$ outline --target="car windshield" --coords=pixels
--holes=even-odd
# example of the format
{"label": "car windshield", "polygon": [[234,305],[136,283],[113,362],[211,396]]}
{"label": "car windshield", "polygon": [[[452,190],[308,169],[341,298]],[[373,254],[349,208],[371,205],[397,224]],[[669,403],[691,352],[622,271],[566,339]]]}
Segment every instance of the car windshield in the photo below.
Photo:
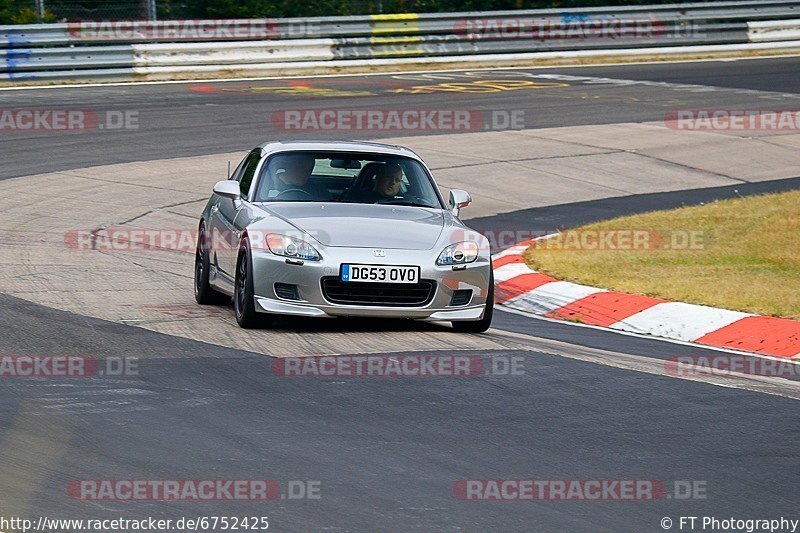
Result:
{"label": "car windshield", "polygon": [[330,202],[405,205],[442,209],[443,205],[425,168],[417,161],[411,158],[376,154],[336,152],[298,152],[272,154],[262,169],[254,201],[259,202]]}

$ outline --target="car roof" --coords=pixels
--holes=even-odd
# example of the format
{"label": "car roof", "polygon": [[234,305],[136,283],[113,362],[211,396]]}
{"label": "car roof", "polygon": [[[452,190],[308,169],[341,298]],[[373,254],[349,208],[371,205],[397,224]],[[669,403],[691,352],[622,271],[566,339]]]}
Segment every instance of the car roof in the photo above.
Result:
{"label": "car roof", "polygon": [[405,156],[420,160],[421,159],[416,153],[409,149],[401,146],[365,141],[342,141],[320,140],[291,140],[287,141],[269,141],[261,144],[262,155],[278,152],[289,151],[334,151],[375,153],[384,155]]}

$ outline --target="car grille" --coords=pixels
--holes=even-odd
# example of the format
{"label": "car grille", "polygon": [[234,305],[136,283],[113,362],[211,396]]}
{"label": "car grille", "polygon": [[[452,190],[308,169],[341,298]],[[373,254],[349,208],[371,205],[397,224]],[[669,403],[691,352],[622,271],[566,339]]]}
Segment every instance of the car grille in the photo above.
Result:
{"label": "car grille", "polygon": [[432,300],[435,291],[436,283],[432,280],[421,280],[417,284],[378,283],[341,282],[338,277],[322,277],[322,284],[323,296],[332,303],[346,305],[381,306],[415,307],[424,306]]}

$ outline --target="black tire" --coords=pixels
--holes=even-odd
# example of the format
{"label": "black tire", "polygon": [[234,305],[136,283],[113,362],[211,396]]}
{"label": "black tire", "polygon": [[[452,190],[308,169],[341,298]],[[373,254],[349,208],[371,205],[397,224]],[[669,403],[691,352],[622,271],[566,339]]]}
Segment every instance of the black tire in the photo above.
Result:
{"label": "black tire", "polygon": [[208,235],[204,223],[201,223],[199,228],[196,251],[194,277],[194,293],[197,303],[204,305],[224,304],[230,301],[230,298],[212,288],[209,283],[210,263],[210,255],[208,243]]}
{"label": "black tire", "polygon": [[252,272],[252,256],[249,244],[246,238],[242,244],[238,257],[237,262],[233,296],[235,317],[240,327],[246,329],[251,329],[268,325],[269,320],[268,315],[257,312],[255,307],[254,288]]}
{"label": "black tire", "polygon": [[[493,268],[490,274],[488,293],[486,301],[486,305],[483,316],[480,320],[472,321],[453,321],[452,324],[454,331],[464,333],[483,333],[489,329],[492,321],[494,305],[494,285]],[[490,269],[492,268],[490,263]]]}

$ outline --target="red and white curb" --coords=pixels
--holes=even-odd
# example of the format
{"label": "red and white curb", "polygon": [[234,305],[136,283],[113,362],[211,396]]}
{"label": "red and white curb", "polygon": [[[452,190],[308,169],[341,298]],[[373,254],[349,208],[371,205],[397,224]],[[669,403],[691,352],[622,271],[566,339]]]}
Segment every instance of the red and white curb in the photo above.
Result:
{"label": "red and white curb", "polygon": [[800,358],[800,321],[769,317],[699,305],[668,301],[652,297],[622,293],[559,280],[531,269],[527,266],[522,255],[531,243],[525,242],[494,255],[495,301],[501,306],[531,314],[632,333],[646,335],[780,358],[792,359]]}

